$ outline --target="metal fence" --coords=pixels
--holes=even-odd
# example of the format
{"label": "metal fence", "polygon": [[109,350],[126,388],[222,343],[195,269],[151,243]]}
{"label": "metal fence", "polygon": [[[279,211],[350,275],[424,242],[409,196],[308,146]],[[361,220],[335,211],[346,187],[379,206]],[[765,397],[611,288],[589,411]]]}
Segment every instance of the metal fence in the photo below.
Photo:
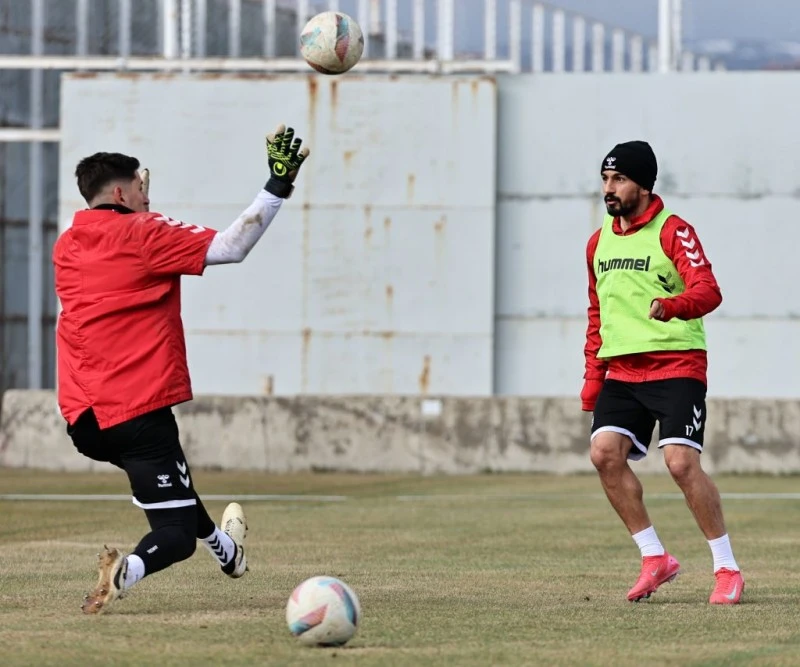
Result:
{"label": "metal fence", "polygon": [[53,293],[50,252],[57,233],[57,176],[59,132],[59,73],[79,70],[291,72],[308,70],[298,54],[298,34],[308,17],[323,9],[339,9],[355,16],[367,35],[364,58],[358,67],[361,72],[595,72],[690,71],[716,68],[711,61],[680,49],[680,0],[661,0],[658,37],[636,34],[546,3],[523,0],[217,0],[0,0],[0,209],[0,392],[6,387],[46,387],[54,384],[54,330],[56,300]]}

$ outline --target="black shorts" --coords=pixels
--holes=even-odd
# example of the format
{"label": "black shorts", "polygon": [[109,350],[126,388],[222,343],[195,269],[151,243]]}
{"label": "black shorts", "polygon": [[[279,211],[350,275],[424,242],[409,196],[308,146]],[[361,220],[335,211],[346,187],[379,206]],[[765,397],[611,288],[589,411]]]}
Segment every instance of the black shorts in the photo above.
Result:
{"label": "black shorts", "polygon": [[94,413],[91,409],[83,413],[73,426],[67,425],[67,432],[79,452],[91,459],[111,463],[125,471],[129,479],[133,495],[133,503],[146,510],[176,508],[196,505],[197,499],[191,480],[190,471],[180,444],[178,428],[175,418],[170,408],[164,408],[140,416],[106,429],[100,429]]}
{"label": "black shorts", "polygon": [[656,420],[659,424],[658,448],[673,444],[690,446],[702,452],[706,415],[706,386],[698,380],[686,378],[677,378],[637,383],[606,380],[596,403],[592,423],[592,438],[599,433],[609,431],[624,434],[632,440],[633,446],[628,458],[632,460],[639,460],[646,456],[653,434]]}

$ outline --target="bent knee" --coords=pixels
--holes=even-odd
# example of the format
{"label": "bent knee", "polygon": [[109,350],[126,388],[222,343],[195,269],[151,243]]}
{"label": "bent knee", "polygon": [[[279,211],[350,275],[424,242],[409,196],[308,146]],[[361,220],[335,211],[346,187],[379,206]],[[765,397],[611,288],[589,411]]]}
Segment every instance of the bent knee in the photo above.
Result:
{"label": "bent knee", "polygon": [[676,445],[665,453],[665,462],[672,477],[677,481],[685,480],[689,478],[700,470],[699,452],[690,447],[680,445]]}
{"label": "bent knee", "polygon": [[601,470],[610,469],[623,466],[627,464],[627,459],[633,443],[628,436],[619,433],[611,432],[603,432],[597,434],[592,440],[590,450],[590,458],[592,463],[596,469]]}

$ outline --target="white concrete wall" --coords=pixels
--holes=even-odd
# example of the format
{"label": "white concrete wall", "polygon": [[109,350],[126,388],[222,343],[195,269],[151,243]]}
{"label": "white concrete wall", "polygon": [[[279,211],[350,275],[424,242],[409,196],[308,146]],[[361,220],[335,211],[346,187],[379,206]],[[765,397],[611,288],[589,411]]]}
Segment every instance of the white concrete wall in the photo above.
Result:
{"label": "white concrete wall", "polygon": [[800,348],[794,343],[800,335],[800,299],[795,296],[795,256],[800,243],[800,138],[796,111],[800,104],[800,73],[717,73],[660,76],[627,74],[503,77],[499,80],[496,352],[496,394],[574,395],[582,385],[586,300],[585,242],[602,221],[599,169],[602,158],[618,142],[640,138],[651,142],[660,163],[655,190],[671,209],[695,225],[723,292],[723,305],[706,319],[709,348],[709,396],[723,397],[794,398],[800,394]]}
{"label": "white concrete wall", "polygon": [[231,394],[444,393],[454,395],[491,394],[493,337],[496,91],[493,80],[475,77],[464,78],[356,76],[202,77],[130,75],[72,76],[65,77],[62,88],[61,224],[66,227],[80,202],[72,174],[79,159],[97,150],[116,150],[137,156],[151,171],[151,208],[187,222],[219,229],[227,227],[263,186],[268,174],[264,137],[279,122],[290,123],[313,152],[300,173],[296,191],[242,266],[209,267],[202,278],[185,278],[183,308],[189,360],[196,392]]}
{"label": "white concrete wall", "polygon": [[210,270],[203,279],[187,279],[185,312],[191,368],[199,394],[408,394],[576,396],[582,383],[586,298],[585,243],[602,218],[599,161],[616,142],[637,138],[651,141],[661,166],[656,191],[697,229],[723,290],[723,305],[706,319],[710,350],[710,397],[791,398],[798,397],[800,302],[794,295],[794,253],[800,242],[800,141],[795,110],[800,107],[800,73],[717,73],[676,75],[592,74],[502,76],[494,83],[483,77],[218,77],[78,76],[64,81],[64,138],[60,189],[62,223],[78,205],[71,172],[78,157],[100,147],[134,152],[153,168],[153,202],[177,217],[218,226],[233,218],[259,187],[265,164],[259,136],[278,116],[292,118],[316,151],[301,177],[297,195],[244,266]]}

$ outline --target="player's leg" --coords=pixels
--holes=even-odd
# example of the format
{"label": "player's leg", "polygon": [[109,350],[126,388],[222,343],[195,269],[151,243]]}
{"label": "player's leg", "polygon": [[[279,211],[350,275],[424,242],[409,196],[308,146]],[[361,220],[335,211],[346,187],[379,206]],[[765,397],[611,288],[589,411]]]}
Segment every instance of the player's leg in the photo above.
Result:
{"label": "player's leg", "polygon": [[652,526],[643,502],[643,488],[627,461],[641,459],[646,455],[654,422],[633,396],[627,383],[610,380],[605,382],[597,401],[593,415],[590,454],[591,460],[597,471],[602,485],[609,501],[632,535]]}
{"label": "player's leg", "polygon": [[85,613],[99,613],[140,580],[191,556],[196,548],[197,519],[196,500],[191,484],[190,473],[181,449],[171,412],[167,409],[145,414],[103,431],[104,439],[119,453],[121,464],[129,479],[133,496],[133,503],[144,510],[151,529],[140,541],[132,553],[126,554],[118,549],[105,547],[99,557],[98,582],[93,592],[86,597],[82,608]]}
{"label": "player's leg", "polygon": [[[104,438],[120,452],[121,463],[130,481],[134,503],[145,511],[151,531],[142,538],[132,553],[126,555],[119,550],[106,548],[100,556],[98,582],[94,590],[86,599],[82,608],[87,613],[99,613],[140,580],[190,557],[196,549],[199,519],[196,494],[191,479],[191,473],[180,444],[177,425],[170,409],[163,409],[146,414],[104,431]],[[231,539],[224,536],[230,548],[225,550],[233,561],[237,550]],[[203,508],[205,520],[213,525]]]}
{"label": "player's leg", "polygon": [[714,482],[702,468],[701,461],[705,431],[706,409],[705,401],[706,389],[702,382],[692,379],[672,379],[653,384],[657,392],[652,396],[653,408],[657,411],[660,424],[659,447],[664,449],[665,462],[672,477],[684,494],[688,506],[711,549],[717,584],[710,600],[714,603],[726,604],[739,602],[744,585],[739,569],[733,554],[724,519],[720,494]]}
{"label": "player's leg", "polygon": [[[135,499],[137,487],[145,494],[159,500],[154,504],[168,507],[174,502],[192,501],[186,517],[179,522],[183,529],[179,532],[175,520],[158,521],[160,507],[149,508],[145,507],[153,532],[139,544],[145,551],[153,547],[147,543],[158,536],[163,540],[170,532],[172,542],[180,540],[182,544],[176,544],[170,552],[178,560],[187,539],[185,533],[191,533],[192,554],[196,539],[200,539],[226,574],[233,577],[241,577],[247,569],[243,543],[246,535],[246,521],[241,507],[235,503],[230,503],[223,516],[223,527],[221,531],[214,523],[196,492],[187,461],[181,446],[178,425],[171,410],[165,409],[148,418],[149,434],[145,435],[141,429],[137,430],[135,437],[139,443],[131,452],[130,469],[142,467],[135,475],[139,481],[132,484]],[[165,566],[158,562],[144,568],[147,573],[153,573],[171,564],[165,561]],[[158,489],[153,488],[154,480],[165,475],[163,484],[158,484]],[[163,487],[165,491],[160,495],[157,490]],[[174,469],[174,473],[164,472]]]}
{"label": "player's leg", "polygon": [[237,503],[230,503],[226,508],[222,516],[221,529],[215,525],[196,492],[198,523],[197,536],[219,564],[223,572],[232,578],[240,578],[248,569],[244,546],[247,533],[247,523],[243,508]]}
{"label": "player's leg", "polygon": [[[134,492],[134,502],[145,509],[154,531],[168,529],[183,540],[188,540],[186,533],[190,533],[192,554],[197,538],[203,542],[226,574],[241,576],[246,568],[243,545],[244,531],[231,527],[227,531],[225,523],[232,523],[233,519],[224,515],[222,531],[214,524],[198,495],[193,483],[190,470],[180,443],[178,426],[172,410],[166,409],[152,414],[147,421],[147,432],[140,428],[136,432],[136,446],[131,449],[128,470]],[[163,508],[170,508],[176,504],[190,507],[191,518],[183,521],[183,530],[179,535],[173,522],[164,526],[153,525],[150,509],[156,512]],[[240,506],[232,502],[226,510],[226,514],[239,518],[244,526],[245,518]],[[181,555],[177,546],[175,556]],[[147,500],[137,500],[146,496]],[[151,572],[148,566],[145,571]]]}
{"label": "player's leg", "polygon": [[610,380],[605,383],[596,404],[592,423],[591,460],[597,470],[607,498],[627,528],[640,550],[642,560],[639,578],[628,594],[628,599],[634,601],[648,597],[662,584],[673,579],[679,571],[679,564],[663,547],[649,518],[644,502],[641,482],[630,467],[629,460],[639,460],[646,455],[655,423],[654,419],[636,397],[635,385]]}

